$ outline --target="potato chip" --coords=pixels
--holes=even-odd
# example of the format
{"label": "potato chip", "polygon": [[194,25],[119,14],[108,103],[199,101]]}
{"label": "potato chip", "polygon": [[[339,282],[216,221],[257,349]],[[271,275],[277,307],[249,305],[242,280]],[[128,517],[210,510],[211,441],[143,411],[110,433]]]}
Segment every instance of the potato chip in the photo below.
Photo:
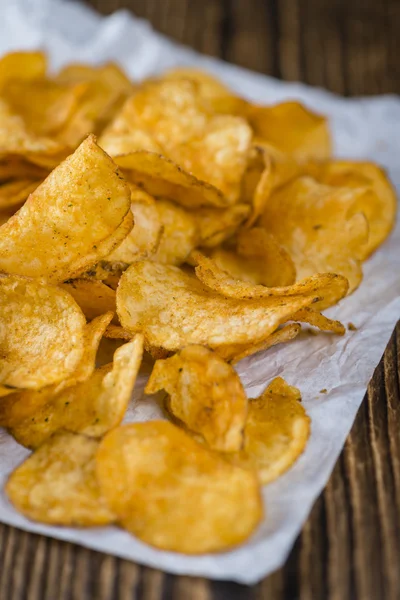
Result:
{"label": "potato chip", "polygon": [[362,195],[357,202],[357,208],[366,216],[368,223],[368,239],[363,249],[362,259],[367,258],[386,239],[394,225],[397,206],[396,194],[383,169],[372,163],[366,162],[355,162],[340,160],[328,161],[330,162],[312,163],[307,166],[307,172],[320,182],[324,184],[336,187],[357,188],[367,188],[369,193]]}
{"label": "potato chip", "polygon": [[0,229],[0,271],[33,277],[42,277],[51,282],[58,282],[76,276],[88,266],[110,253],[116,243],[120,243],[131,229],[133,220],[130,211],[130,191],[111,159],[96,145],[93,137],[89,136],[71,156],[51,173],[29,198],[22,208]]}
{"label": "potato chip", "polygon": [[107,327],[107,328],[104,334],[105,337],[110,339],[114,339],[125,340],[129,341],[132,339],[133,335],[127,331],[122,328],[123,327],[116,325],[112,324]]}
{"label": "potato chip", "polygon": [[200,241],[200,245],[207,248],[213,248],[222,243],[234,235],[238,228],[244,221],[250,212],[250,207],[245,204],[238,204],[225,209],[207,208],[203,208],[196,211],[195,216],[199,231]]}
{"label": "potato chip", "polygon": [[95,368],[97,353],[102,337],[114,314],[109,312],[94,319],[85,326],[83,338],[83,355],[75,370],[59,383],[47,386],[37,390],[27,390],[19,391],[11,390],[14,394],[0,403],[0,426],[10,428],[15,427],[24,420],[31,419],[39,409],[57,394],[63,390],[87,379],[91,376]]}
{"label": "potato chip", "polygon": [[20,444],[30,448],[36,448],[49,438],[52,434],[61,429],[83,434],[92,437],[101,437],[108,431],[119,424],[124,417],[141,363],[143,350],[143,336],[137,335],[132,341],[118,348],[115,353],[113,363],[99,368],[90,377],[74,386],[63,389],[49,398],[47,403],[37,408],[33,417],[29,416],[14,426],[10,428],[10,432]]}
{"label": "potato chip", "polygon": [[144,261],[136,262],[122,275],[117,292],[117,311],[123,328],[132,333],[144,333],[146,348],[150,346],[169,351],[175,351],[191,344],[200,344],[216,349],[227,344],[255,343],[265,338],[299,309],[315,302],[319,290],[316,284],[316,294],[291,296],[277,296],[249,301],[222,296],[205,286],[195,277],[175,267]]}
{"label": "potato chip", "polygon": [[233,368],[217,355],[203,346],[193,345],[185,348],[170,358],[156,362],[145,389],[146,394],[153,394],[162,389],[169,393],[168,410],[191,430],[202,435],[211,449],[227,452],[239,450],[243,442],[243,431],[247,413],[247,398],[239,377]]}
{"label": "potato chip", "polygon": [[86,321],[82,312],[71,296],[66,291],[35,281],[16,276],[2,276],[0,280],[0,313],[1,317],[0,340],[1,353],[0,364],[0,383],[18,388],[36,389],[61,381],[70,375],[80,362],[83,352],[83,340]]}
{"label": "potato chip", "polygon": [[262,518],[262,506],[257,477],[252,472],[233,466],[213,452],[199,445],[180,429],[165,420],[125,425],[109,433],[100,444],[96,460],[97,464],[96,471],[101,491],[121,525],[144,542],[161,549],[192,554],[223,550],[239,544],[249,537]]}
{"label": "potato chip", "polygon": [[290,155],[299,160],[328,158],[332,153],[330,134],[326,118],[313,112],[298,102],[286,102],[271,106],[253,106],[249,108],[246,115],[254,131],[256,139],[255,144],[259,141],[268,143],[282,152]]}
{"label": "potato chip", "polygon": [[259,352],[268,350],[271,347],[284,342],[290,341],[296,337],[301,331],[301,326],[296,323],[292,323],[281,328],[272,333],[264,340],[254,345],[240,346],[232,347],[227,354],[228,349],[225,349],[227,360],[229,357],[232,364],[236,364],[241,360],[249,356]]}
{"label": "potato chip", "polygon": [[318,273],[328,272],[337,273],[347,278],[350,284],[349,291],[355,290],[362,278],[360,259],[365,253],[365,245],[368,234],[368,224],[363,214],[359,212],[358,203],[365,198],[366,189],[337,188],[320,184],[309,177],[301,177],[281,188],[271,195],[262,218],[262,226],[276,237],[277,241],[284,247],[294,261],[298,279]]}
{"label": "potato chip", "polygon": [[323,331],[329,331],[335,333],[339,335],[344,335],[346,330],[342,323],[336,320],[332,320],[323,315],[319,312],[309,307],[307,307],[296,312],[293,316],[293,320],[298,321],[309,324],[313,326],[318,328]]}
{"label": "potato chip", "polygon": [[253,228],[248,230],[244,229],[238,232],[236,247],[236,251],[222,248],[217,248],[211,253],[211,257],[218,267],[237,279],[271,287],[288,286],[294,284],[296,277],[295,267],[292,260],[288,254],[277,242],[273,236],[261,228]]}
{"label": "potato chip", "polygon": [[[261,171],[257,174],[257,166],[253,167],[253,171],[248,172],[247,186],[255,185],[253,193],[251,189],[244,190],[244,194],[250,195],[250,201],[252,208],[249,218],[246,223],[247,228],[253,226],[261,215],[263,214],[265,207],[274,185],[274,176],[272,161],[268,154],[263,150],[258,147],[258,151],[261,152],[262,159],[261,166]],[[253,177],[253,184],[251,179],[248,178]]]}
{"label": "potato chip", "polygon": [[262,483],[266,484],[277,478],[291,466],[303,452],[310,434],[310,420],[300,402],[301,396],[298,389],[289,385],[281,378],[277,377],[269,385],[262,395],[257,398],[249,400],[249,410],[245,428],[243,449],[237,453],[225,454],[226,458],[231,460],[233,464],[252,470],[257,470]]}
{"label": "potato chip", "polygon": [[157,200],[156,207],[159,221],[162,227],[162,231],[157,251],[154,256],[154,260],[164,264],[179,265],[183,263],[190,253],[200,243],[200,238],[196,221],[196,213],[191,213],[171,202],[164,200]]}
{"label": "potato chip", "polygon": [[30,194],[32,192],[39,186],[40,181],[29,179],[19,179],[0,185],[0,210],[7,210],[14,207],[17,207],[25,201]]}
{"label": "potato chip", "polygon": [[163,232],[158,207],[154,199],[145,192],[131,185],[131,208],[134,218],[134,226],[132,230],[123,241],[105,260],[114,263],[119,263],[126,266],[137,260],[148,258],[154,254],[159,246],[161,237]]}
{"label": "potato chip", "polygon": [[175,163],[161,155],[146,151],[138,151],[128,154],[114,157],[115,162],[123,169],[127,179],[153,196],[169,199],[189,209],[195,209],[202,206],[219,207],[223,208],[229,205],[229,200],[214,186],[198,179],[193,175],[185,171]]}
{"label": "potato chip", "polygon": [[98,442],[85,436],[64,432],[52,437],[13,471],[6,484],[5,489],[7,496],[16,509],[29,519],[50,524],[86,527],[106,525],[116,520],[100,493],[95,472],[95,459]]}
{"label": "potato chip", "polygon": [[45,55],[41,52],[13,52],[5,55],[0,59],[0,89],[2,90],[10,81],[15,79],[28,81],[42,78],[45,76],[47,68],[47,60]]}
{"label": "potato chip", "polygon": [[191,256],[197,265],[195,269],[196,275],[204,285],[218,293],[230,298],[243,299],[259,299],[273,297],[292,297],[297,295],[318,297],[318,308],[323,307],[325,308],[335,304],[346,295],[348,288],[348,283],[345,277],[331,273],[323,273],[305,278],[291,285],[285,286],[270,287],[254,284],[231,277],[228,273],[219,268],[213,260],[203,255],[199,251],[194,251]]}
{"label": "potato chip", "polygon": [[[61,287],[70,293],[82,310],[86,318],[90,320],[109,311],[116,312],[116,296],[115,291],[100,281],[83,279],[73,279],[61,284]],[[118,324],[117,316],[113,316],[113,323]]]}

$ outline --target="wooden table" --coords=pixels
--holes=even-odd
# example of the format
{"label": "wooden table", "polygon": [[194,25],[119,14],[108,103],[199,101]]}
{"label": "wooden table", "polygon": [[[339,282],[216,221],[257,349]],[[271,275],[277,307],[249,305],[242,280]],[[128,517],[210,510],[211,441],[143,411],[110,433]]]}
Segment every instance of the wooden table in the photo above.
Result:
{"label": "wooden table", "polygon": [[[0,525],[0,600],[296,600],[398,600],[400,592],[400,327],[399,323],[377,368],[346,445],[326,488],[318,500],[284,567],[252,588],[230,583],[208,581],[200,578],[177,577],[70,544]],[[400,92],[400,64],[399,60],[400,0],[91,0],[91,4],[106,15],[121,7],[130,8],[137,15],[149,19],[158,30],[201,51],[258,71],[289,80],[300,80],[346,95]]]}

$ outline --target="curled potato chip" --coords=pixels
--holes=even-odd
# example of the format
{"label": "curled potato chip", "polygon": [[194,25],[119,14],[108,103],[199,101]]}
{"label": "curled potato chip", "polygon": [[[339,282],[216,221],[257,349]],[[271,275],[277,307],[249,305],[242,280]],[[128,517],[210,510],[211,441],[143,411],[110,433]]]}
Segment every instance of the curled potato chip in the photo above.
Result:
{"label": "curled potato chip", "polygon": [[4,55],[0,60],[0,89],[3,89],[10,80],[15,80],[15,79],[28,81],[42,78],[45,76],[47,68],[47,60],[45,54],[41,52],[14,52]]}
{"label": "curled potato chip", "polygon": [[298,321],[309,324],[313,326],[318,328],[323,331],[330,331],[339,335],[344,335],[346,329],[340,321],[330,319],[323,315],[319,312],[313,309],[307,307],[296,312],[293,316],[293,320]]}
{"label": "curled potato chip", "polygon": [[96,471],[101,491],[122,526],[143,541],[161,549],[192,554],[222,550],[237,545],[249,537],[262,518],[262,507],[257,478],[252,472],[233,466],[213,452],[199,445],[180,429],[165,421],[153,421],[122,426],[107,434],[98,449]]}
{"label": "curled potato chip", "polygon": [[104,334],[105,337],[109,339],[124,340],[130,341],[132,339],[133,335],[125,330],[120,326],[112,324],[107,327],[107,328]]}
{"label": "curled potato chip", "polygon": [[310,434],[310,420],[300,402],[301,396],[298,389],[289,385],[281,378],[277,377],[270,384],[260,397],[249,400],[249,410],[245,428],[243,449],[236,453],[224,455],[236,465],[257,471],[263,484],[269,483],[278,477],[290,467],[303,452]]}
{"label": "curled potato chip", "polygon": [[100,493],[95,472],[95,459],[98,442],[85,436],[64,432],[52,437],[13,471],[6,484],[5,489],[7,496],[16,509],[32,520],[50,524],[79,526],[84,527],[105,525],[113,522],[115,518]]}
{"label": "curled potato chip", "polygon": [[82,312],[74,300],[66,291],[18,276],[2,276],[0,280],[0,345],[1,349],[0,368],[0,383],[18,388],[36,389],[61,381],[70,375],[78,365],[83,353],[83,340],[86,321]]}
{"label": "curled potato chip", "polygon": [[298,102],[286,102],[271,106],[250,106],[246,115],[254,131],[257,141],[266,142],[281,151],[294,157],[299,160],[328,158],[331,154],[331,143],[330,134],[326,118],[313,112]]}
{"label": "curled potato chip", "polygon": [[250,213],[250,207],[245,204],[238,204],[225,209],[203,208],[196,211],[195,216],[199,231],[200,241],[200,245],[207,248],[212,248],[222,243],[232,236]]}
{"label": "curled potato chip", "polygon": [[173,356],[165,360],[157,360],[145,389],[146,394],[153,394],[163,388],[169,395],[168,408],[172,414],[186,425],[189,429],[202,435],[211,449],[227,452],[232,452],[241,448],[243,440],[243,430],[247,413],[247,398],[239,377],[233,368],[217,355],[203,346],[193,345],[185,348]]}
{"label": "curled potato chip", "polygon": [[75,370],[59,383],[47,386],[37,390],[25,390],[16,392],[13,388],[13,395],[4,400],[0,404],[0,426],[10,428],[15,427],[25,420],[31,419],[40,408],[45,405],[57,394],[66,388],[71,387],[89,378],[95,369],[97,353],[102,337],[113,316],[113,312],[109,312],[94,319],[85,326],[83,340],[83,355]]}
{"label": "curled potato chip", "polygon": [[307,164],[306,171],[321,183],[335,187],[358,188],[366,188],[368,193],[360,196],[357,202],[357,207],[365,216],[368,222],[368,239],[362,251],[362,259],[366,258],[386,239],[394,225],[397,206],[396,193],[383,169],[370,162],[355,162],[340,160],[323,161]]}
{"label": "curled potato chip", "polygon": [[189,209],[193,209],[203,206],[226,207],[230,204],[222,192],[212,185],[197,178],[183,169],[174,162],[155,152],[137,151],[129,154],[114,157],[115,162],[123,169],[127,179],[153,196],[167,198]]}
{"label": "curled potato chip", "polygon": [[228,249],[217,248],[211,253],[211,257],[218,267],[238,279],[271,287],[292,285],[296,277],[295,267],[292,260],[286,251],[277,242],[273,236],[261,228],[253,228],[248,230],[243,229],[237,233],[236,252]]}
{"label": "curled potato chip", "polygon": [[197,265],[195,269],[196,275],[202,283],[212,290],[227,297],[239,299],[259,299],[273,297],[290,297],[298,295],[318,297],[318,307],[328,307],[335,304],[346,295],[348,288],[348,283],[345,277],[331,273],[324,273],[310,276],[288,286],[282,286],[270,287],[254,284],[234,278],[224,271],[211,259],[194,250],[190,256]]}
{"label": "curled potato chip", "polygon": [[196,213],[190,213],[179,206],[166,200],[158,200],[156,204],[156,208],[159,220],[162,226],[162,231],[157,251],[154,256],[154,261],[166,264],[179,265],[183,263],[193,249],[198,245],[200,238],[196,221]]}
{"label": "curled potato chip", "polygon": [[216,349],[228,344],[255,343],[265,338],[299,309],[313,303],[318,297],[318,284],[316,294],[291,296],[277,296],[249,301],[223,296],[205,286],[195,277],[176,267],[141,261],[133,264],[122,276],[117,292],[117,311],[123,328],[132,333],[140,332],[144,334],[146,346],[171,351],[175,351],[191,344],[200,344]]}
{"label": "curled potato chip", "polygon": [[7,210],[11,208],[16,207],[24,202],[30,194],[32,192],[38,187],[40,181],[29,179],[20,179],[18,180],[11,181],[0,186],[0,210]]}
{"label": "curled potato chip", "polygon": [[121,422],[125,414],[141,363],[143,350],[143,336],[137,335],[132,341],[118,348],[114,355],[113,363],[99,368],[90,377],[74,386],[66,388],[54,393],[45,404],[37,408],[33,417],[29,416],[10,428],[10,432],[20,444],[30,448],[37,448],[54,433],[61,429],[83,434],[93,437],[100,437]]}
{"label": "curled potato chip", "polygon": [[227,360],[229,357],[231,364],[236,364],[241,360],[249,356],[259,352],[268,350],[272,346],[292,340],[299,334],[301,327],[299,323],[292,323],[281,328],[271,334],[264,340],[255,345],[239,346],[234,346],[230,349],[225,349]]}
{"label": "curled potato chip", "polygon": [[110,253],[116,243],[120,243],[131,229],[133,220],[130,210],[130,190],[119,174],[113,162],[96,144],[93,137],[89,136],[72,155],[54,170],[29,198],[21,209],[0,229],[0,271],[33,277],[42,277],[51,282],[59,282],[75,276],[104,256]]}
{"label": "curled potato chip", "polygon": [[[115,291],[100,281],[83,279],[74,279],[61,284],[61,287],[70,293],[82,310],[86,318],[90,320],[109,311],[116,312],[116,296]],[[113,322],[118,323],[116,316],[113,316]]]}
{"label": "curled potato chip", "polygon": [[301,177],[282,187],[270,196],[262,218],[262,226],[276,237],[277,241],[285,248],[295,263],[298,279],[318,273],[329,272],[341,274],[348,279],[350,292],[359,285],[362,278],[360,259],[365,254],[365,245],[368,235],[368,223],[358,206],[368,192],[364,189],[338,188],[321,184],[309,177]]}

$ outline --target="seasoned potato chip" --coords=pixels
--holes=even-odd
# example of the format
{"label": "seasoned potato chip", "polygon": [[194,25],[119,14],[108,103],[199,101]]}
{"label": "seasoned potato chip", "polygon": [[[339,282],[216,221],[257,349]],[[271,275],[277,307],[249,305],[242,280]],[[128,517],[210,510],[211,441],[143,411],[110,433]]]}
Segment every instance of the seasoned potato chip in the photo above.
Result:
{"label": "seasoned potato chip", "polygon": [[86,527],[104,525],[114,522],[115,518],[100,493],[95,472],[95,459],[98,442],[85,436],[64,432],[54,436],[24,461],[10,476],[5,487],[6,494],[14,507],[28,518],[37,521],[50,524]]}
{"label": "seasoned potato chip", "polygon": [[200,243],[200,237],[196,221],[196,214],[185,210],[174,203],[164,200],[159,200],[156,204],[156,208],[159,220],[162,225],[162,231],[157,251],[154,256],[154,260],[164,264],[179,265],[183,263],[190,253]]}
{"label": "seasoned potato chip", "polygon": [[203,255],[199,251],[195,251],[190,255],[197,265],[195,269],[196,275],[204,285],[224,296],[239,299],[258,299],[272,297],[290,297],[298,295],[318,297],[318,308],[323,307],[325,308],[335,304],[346,295],[348,288],[348,283],[345,277],[331,273],[325,273],[311,276],[303,279],[291,285],[285,286],[270,287],[254,284],[233,278],[226,272],[219,268],[213,260]]}
{"label": "seasoned potato chip", "polygon": [[248,172],[247,186],[252,185],[252,180],[248,178],[253,176],[253,186],[256,181],[253,193],[251,187],[244,191],[245,194],[250,194],[250,202],[252,209],[251,213],[246,223],[247,228],[253,226],[261,215],[263,214],[266,204],[274,186],[274,173],[271,159],[265,150],[258,148],[257,150],[261,152],[262,160],[262,167],[257,178],[257,165],[253,167],[253,171]]}
{"label": "seasoned potato chip", "polygon": [[114,314],[109,312],[94,319],[84,327],[83,346],[84,346],[82,358],[73,372],[59,383],[47,386],[37,390],[25,390],[16,392],[14,388],[13,395],[4,400],[0,404],[0,426],[10,428],[15,427],[24,420],[31,419],[39,409],[57,394],[63,390],[87,379],[91,376],[95,368],[97,353],[102,337]]}
{"label": "seasoned potato chip", "polygon": [[0,280],[0,346],[1,350],[0,365],[0,383],[18,388],[36,389],[61,381],[70,375],[78,365],[83,353],[83,340],[86,321],[82,312],[74,300],[66,291],[32,280],[16,276],[2,276]]}
{"label": "seasoned potato chip", "polygon": [[109,433],[100,444],[96,459],[96,471],[101,491],[121,525],[146,543],[161,549],[192,554],[222,550],[239,544],[249,537],[262,518],[262,507],[257,478],[252,472],[233,466],[213,452],[199,445],[180,429],[165,420],[125,425]]}
{"label": "seasoned potato chip", "polygon": [[218,248],[211,253],[211,257],[218,267],[238,279],[271,287],[280,286],[288,286],[294,283],[296,278],[295,268],[292,260],[288,254],[277,242],[273,236],[260,227],[251,229],[239,231],[237,238],[236,252],[228,249]]}
{"label": "seasoned potato chip", "polygon": [[202,435],[211,449],[227,452],[240,450],[243,440],[243,430],[247,413],[247,398],[239,377],[233,368],[217,355],[203,346],[193,345],[185,348],[173,356],[165,360],[157,360],[145,389],[146,394],[153,394],[163,388],[169,395],[168,408],[172,414],[186,425],[189,429]]}
{"label": "seasoned potato chip", "polygon": [[281,151],[294,157],[299,160],[328,158],[331,154],[331,142],[327,119],[314,113],[298,102],[286,102],[273,106],[253,106],[249,108],[246,115],[255,133],[256,141],[266,142]]}
{"label": "seasoned potato chip", "polygon": [[227,354],[228,349],[225,350],[227,358],[230,358],[232,364],[236,364],[241,360],[249,356],[259,352],[264,351],[275,345],[289,341],[295,338],[299,333],[301,329],[300,325],[296,323],[292,323],[279,329],[270,335],[264,340],[254,345],[240,346],[232,347]]}
{"label": "seasoned potato chip", "polygon": [[143,336],[137,335],[132,341],[118,348],[114,355],[113,363],[99,368],[86,380],[74,386],[63,389],[49,398],[47,403],[37,408],[33,417],[26,418],[11,428],[10,432],[20,444],[30,448],[37,448],[55,432],[62,429],[84,434],[93,437],[100,437],[121,422],[125,414],[141,363],[143,350]]}
{"label": "seasoned potato chip", "polygon": [[74,276],[110,252],[115,244],[121,242],[132,227],[132,216],[130,212],[130,190],[119,174],[113,162],[96,144],[93,137],[89,136],[71,156],[51,173],[29,198],[22,208],[0,229],[0,271],[33,277],[42,277],[51,282],[59,282]]}
{"label": "seasoned potato chip", "polygon": [[330,331],[339,335],[344,335],[346,330],[342,323],[336,320],[332,320],[323,315],[319,312],[309,307],[305,307],[307,308],[301,309],[294,314],[292,318],[293,320],[309,324],[313,326],[318,328],[323,331]]}
{"label": "seasoned potato chip", "polygon": [[287,384],[281,377],[274,379],[260,397],[249,400],[249,410],[245,428],[243,450],[226,456],[236,465],[253,470],[257,470],[261,481],[264,484],[271,482],[288,469],[303,452],[310,433],[310,420],[300,402],[301,396],[298,389]]}
{"label": "seasoned potato chip", "polygon": [[4,55],[0,60],[0,89],[3,89],[10,80],[15,80],[15,79],[28,81],[42,78],[45,76],[47,68],[47,60],[45,55],[41,52],[14,52]]}
{"label": "seasoned potato chip", "polygon": [[182,271],[178,268],[144,261],[135,263],[122,275],[117,292],[117,310],[122,327],[132,333],[140,332],[144,334],[146,345],[169,351],[175,351],[191,344],[200,344],[216,349],[227,344],[255,343],[264,339],[298,310],[313,303],[318,297],[319,287],[316,281],[316,295],[306,295],[270,297],[251,301],[225,297],[206,287],[195,277]]}
{"label": "seasoned potato chip", "polygon": [[40,181],[29,179],[20,179],[18,180],[11,181],[0,186],[0,210],[7,210],[13,207],[16,207],[24,202],[30,194],[32,192],[38,187]]}
{"label": "seasoned potato chip", "polygon": [[193,175],[187,172],[175,163],[161,155],[146,151],[139,151],[128,154],[114,157],[115,162],[123,169],[127,179],[153,196],[167,198],[189,209],[194,209],[202,206],[225,207],[229,205],[227,198],[214,186],[198,179]]}
{"label": "seasoned potato chip", "polygon": [[200,245],[209,248],[213,248],[222,243],[232,236],[250,213],[250,207],[245,204],[238,204],[225,209],[207,208],[203,208],[196,211],[195,216],[199,231],[200,239]]}
{"label": "seasoned potato chip", "polygon": [[[116,312],[116,296],[115,291],[100,281],[83,279],[73,279],[61,284],[61,287],[69,292],[73,297],[82,310],[87,319],[92,319],[109,311]],[[113,316],[113,323],[118,324],[117,316]]]}
{"label": "seasoned potato chip", "polygon": [[383,169],[372,163],[366,162],[354,162],[341,160],[325,161],[307,164],[307,172],[320,182],[324,184],[336,187],[357,188],[367,188],[369,193],[362,195],[357,202],[357,208],[366,216],[368,223],[368,239],[363,249],[361,258],[365,259],[386,239],[394,225],[397,206],[396,194]]}
{"label": "seasoned potato chip", "polygon": [[121,340],[125,340],[129,341],[132,339],[133,335],[127,331],[122,328],[123,327],[116,325],[112,324],[107,327],[107,328],[104,334],[105,337],[110,339]]}
{"label": "seasoned potato chip", "polygon": [[321,184],[309,177],[301,177],[281,188],[271,195],[262,218],[262,226],[269,232],[273,234],[290,255],[295,264],[298,278],[306,277],[316,273],[331,272],[345,276],[349,282],[351,292],[358,286],[362,278],[360,260],[365,254],[365,245],[368,234],[368,224],[363,214],[359,212],[358,204],[368,192],[364,189],[338,188]]}

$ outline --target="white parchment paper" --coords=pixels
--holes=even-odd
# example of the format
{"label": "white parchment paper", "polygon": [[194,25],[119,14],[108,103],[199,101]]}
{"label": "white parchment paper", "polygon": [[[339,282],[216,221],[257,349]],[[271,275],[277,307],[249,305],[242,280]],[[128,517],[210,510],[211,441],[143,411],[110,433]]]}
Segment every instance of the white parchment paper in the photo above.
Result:
{"label": "white parchment paper", "polygon": [[[363,284],[355,293],[328,312],[329,316],[355,324],[358,331],[348,331],[343,338],[323,333],[315,337],[306,336],[241,362],[238,369],[250,397],[259,394],[273,377],[280,375],[301,389],[305,406],[312,419],[312,435],[306,451],[293,468],[276,482],[263,489],[267,517],[249,543],[231,552],[193,557],[158,551],[138,541],[130,535],[114,527],[83,530],[45,526],[31,522],[15,512],[2,491],[0,495],[0,520],[23,529],[70,541],[171,572],[253,583],[282,565],[315,500],[327,481],[350,429],[371,377],[400,315],[400,229],[399,225],[384,246],[365,264]],[[264,104],[295,98],[330,117],[337,156],[371,159],[386,167],[396,187],[400,190],[400,99],[392,96],[346,99],[296,83],[284,83],[198,54],[174,43],[152,31],[149,24],[122,10],[105,19],[77,2],[58,0],[3,0],[0,4],[0,54],[15,49],[43,48],[49,52],[52,67],[56,68],[71,61],[97,63],[107,60],[118,61],[132,77],[139,78],[176,65],[192,65],[209,69],[242,95]],[[0,429],[0,488],[9,473],[28,453]],[[157,406],[142,396],[145,375],[136,387],[133,401],[127,417],[129,421],[160,417]],[[328,390],[327,395],[318,393],[323,388]]]}

